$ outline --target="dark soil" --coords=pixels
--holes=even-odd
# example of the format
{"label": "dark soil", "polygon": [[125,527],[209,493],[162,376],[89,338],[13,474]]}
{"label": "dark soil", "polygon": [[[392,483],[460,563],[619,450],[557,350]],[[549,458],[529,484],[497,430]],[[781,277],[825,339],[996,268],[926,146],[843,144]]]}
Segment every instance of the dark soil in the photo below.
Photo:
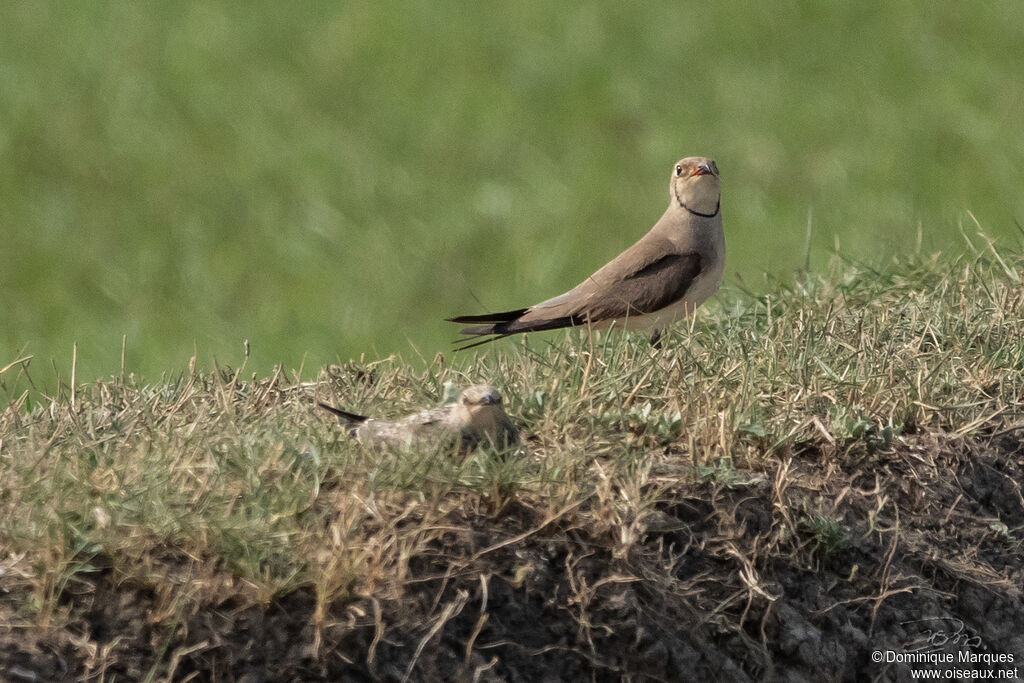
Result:
{"label": "dark soil", "polygon": [[[257,607],[228,590],[220,602],[199,604],[188,614],[167,615],[160,580],[127,579],[99,563],[100,570],[65,588],[60,629],[13,629],[17,583],[11,575],[0,576],[0,667],[5,681],[143,681],[152,670],[175,681],[547,681],[911,681],[911,663],[872,662],[872,652],[928,652],[1012,657],[1012,664],[955,661],[961,670],[1024,669],[1024,496],[1024,448],[1019,431],[965,438],[943,434],[908,435],[888,446],[868,440],[799,452],[744,482],[709,481],[671,486],[658,509],[600,532],[580,523],[582,509],[568,513],[545,526],[526,505],[508,508],[496,521],[484,517],[456,520],[458,528],[414,560],[401,602],[367,596],[331,606],[317,629],[315,595],[302,588]],[[184,567],[189,562],[169,552],[165,565]],[[632,546],[609,535],[635,531]],[[665,452],[666,475],[679,455]]]}

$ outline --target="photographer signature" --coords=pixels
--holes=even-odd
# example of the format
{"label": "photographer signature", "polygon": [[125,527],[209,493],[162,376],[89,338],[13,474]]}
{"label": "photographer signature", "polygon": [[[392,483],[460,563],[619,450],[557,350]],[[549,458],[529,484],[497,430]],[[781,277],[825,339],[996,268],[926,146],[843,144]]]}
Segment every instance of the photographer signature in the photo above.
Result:
{"label": "photographer signature", "polygon": [[[929,652],[938,650],[948,645],[970,648],[980,647],[983,643],[980,636],[966,628],[963,621],[954,617],[934,617],[900,622],[900,625],[917,624],[933,624],[922,628],[921,635],[924,641],[917,639],[908,645],[908,652]],[[952,631],[948,630],[949,625],[956,627]]]}

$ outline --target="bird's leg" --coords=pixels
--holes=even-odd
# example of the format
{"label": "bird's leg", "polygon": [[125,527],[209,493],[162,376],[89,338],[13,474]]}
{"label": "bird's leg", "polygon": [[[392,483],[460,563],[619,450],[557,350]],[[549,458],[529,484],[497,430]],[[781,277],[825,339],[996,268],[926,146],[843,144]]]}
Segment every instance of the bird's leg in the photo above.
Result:
{"label": "bird's leg", "polygon": [[662,330],[659,328],[655,328],[651,336],[650,341],[651,346],[656,349],[662,349],[661,341],[662,335]]}

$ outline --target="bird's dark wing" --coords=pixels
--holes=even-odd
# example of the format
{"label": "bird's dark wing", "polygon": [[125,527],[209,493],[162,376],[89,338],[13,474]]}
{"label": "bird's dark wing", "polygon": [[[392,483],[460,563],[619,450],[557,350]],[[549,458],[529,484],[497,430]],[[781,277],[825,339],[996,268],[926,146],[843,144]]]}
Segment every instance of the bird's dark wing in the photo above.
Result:
{"label": "bird's dark wing", "polygon": [[463,335],[488,338],[461,346],[457,350],[468,349],[512,334],[584,325],[589,321],[601,321],[653,313],[682,299],[701,271],[701,258],[698,253],[673,253],[674,246],[666,240],[648,240],[639,241],[572,290],[530,307],[491,314],[452,317],[448,321],[475,324],[460,331]]}
{"label": "bird's dark wing", "polygon": [[539,321],[522,322],[517,319],[530,309],[518,309],[518,310],[489,314],[453,317],[445,320],[452,322],[467,323],[485,323],[461,329],[459,334],[475,337],[487,337],[487,338],[457,347],[456,352],[478,346],[521,332],[549,330],[585,324],[586,320],[583,316],[576,315],[562,316]]}
{"label": "bird's dark wing", "polygon": [[342,409],[331,406],[322,402],[318,402],[318,406],[332,413],[341,419],[353,423],[360,423],[365,422],[368,418],[364,416],[349,412]]}
{"label": "bird's dark wing", "polygon": [[605,283],[599,279],[600,272],[594,275],[595,290],[580,312],[592,320],[605,320],[652,313],[672,305],[683,298],[701,271],[701,256],[695,253],[677,254],[669,253],[644,261],[627,275]]}
{"label": "bird's dark wing", "polygon": [[514,310],[488,314],[458,316],[446,319],[449,322],[477,324],[486,323],[498,324],[512,321],[524,314],[529,309],[525,308]]}

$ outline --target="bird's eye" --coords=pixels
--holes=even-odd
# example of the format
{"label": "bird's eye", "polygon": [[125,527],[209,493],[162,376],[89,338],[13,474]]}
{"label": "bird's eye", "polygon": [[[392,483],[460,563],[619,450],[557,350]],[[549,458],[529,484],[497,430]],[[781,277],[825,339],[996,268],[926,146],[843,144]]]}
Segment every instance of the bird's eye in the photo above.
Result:
{"label": "bird's eye", "polygon": [[682,166],[678,164],[675,168],[675,175],[679,177],[682,173]]}

